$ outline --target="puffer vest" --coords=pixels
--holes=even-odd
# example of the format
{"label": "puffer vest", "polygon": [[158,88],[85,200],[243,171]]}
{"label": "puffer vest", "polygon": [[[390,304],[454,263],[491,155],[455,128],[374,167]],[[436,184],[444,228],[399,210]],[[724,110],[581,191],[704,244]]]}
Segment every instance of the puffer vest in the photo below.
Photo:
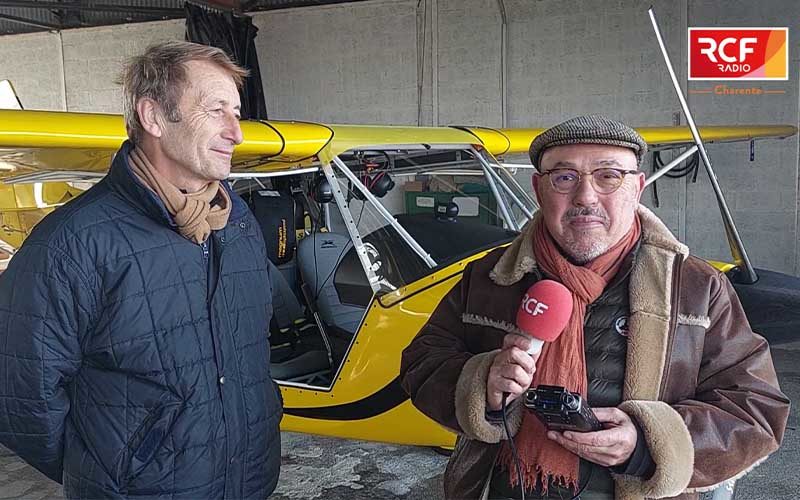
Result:
{"label": "puffer vest", "polygon": [[[625,272],[617,277],[594,303],[588,305],[584,325],[584,348],[587,366],[588,390],[587,395],[590,407],[616,407],[622,402],[627,350],[627,325],[629,313],[629,293],[630,265],[627,265]],[[614,483],[607,468],[581,460],[580,478],[591,477],[587,490],[607,492],[610,499],[614,494]]]}

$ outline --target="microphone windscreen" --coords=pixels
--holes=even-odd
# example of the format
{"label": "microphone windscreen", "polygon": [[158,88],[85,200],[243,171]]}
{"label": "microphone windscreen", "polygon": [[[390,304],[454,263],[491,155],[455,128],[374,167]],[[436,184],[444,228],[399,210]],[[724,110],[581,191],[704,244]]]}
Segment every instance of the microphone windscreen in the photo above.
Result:
{"label": "microphone windscreen", "polygon": [[551,280],[540,280],[529,288],[525,294],[518,310],[516,321],[518,327],[533,338],[548,342],[555,340],[565,328],[572,313],[573,303],[571,292],[561,283]]}

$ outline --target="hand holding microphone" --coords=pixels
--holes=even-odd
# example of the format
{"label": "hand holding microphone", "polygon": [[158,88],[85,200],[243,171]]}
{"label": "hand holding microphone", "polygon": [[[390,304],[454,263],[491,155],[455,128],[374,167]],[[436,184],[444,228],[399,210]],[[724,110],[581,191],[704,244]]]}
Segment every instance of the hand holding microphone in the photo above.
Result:
{"label": "hand holding microphone", "polygon": [[507,401],[511,401],[527,390],[532,382],[535,366],[544,342],[554,340],[560,335],[570,318],[572,311],[572,296],[568,289],[560,283],[550,280],[541,280],[530,287],[524,296],[517,313],[516,324],[527,336],[509,334],[504,337],[503,346],[490,368],[487,383],[487,408],[496,411],[502,408],[504,392],[508,394]]}
{"label": "hand holding microphone", "polygon": [[539,356],[539,352],[532,354],[527,353],[533,343],[532,339],[515,334],[508,334],[504,336],[501,352],[497,354],[490,368],[487,383],[487,409],[494,411],[502,409],[503,393],[509,394],[507,401],[511,401],[527,390],[531,383],[535,369],[535,364]]}

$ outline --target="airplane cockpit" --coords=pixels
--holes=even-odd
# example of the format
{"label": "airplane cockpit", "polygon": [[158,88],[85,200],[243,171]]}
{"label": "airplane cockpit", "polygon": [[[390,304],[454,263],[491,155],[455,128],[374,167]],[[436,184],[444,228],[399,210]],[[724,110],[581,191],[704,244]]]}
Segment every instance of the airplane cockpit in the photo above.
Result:
{"label": "airplane cockpit", "polygon": [[381,303],[383,296],[402,294],[407,287],[461,259],[511,241],[538,206],[509,170],[501,166],[487,153],[469,146],[455,148],[419,144],[394,148],[356,149],[334,157],[332,162],[300,169],[234,179],[234,188],[248,202],[264,234],[270,260],[274,311],[270,334],[273,378],[281,384],[330,391],[350,350],[358,344],[369,308]]}

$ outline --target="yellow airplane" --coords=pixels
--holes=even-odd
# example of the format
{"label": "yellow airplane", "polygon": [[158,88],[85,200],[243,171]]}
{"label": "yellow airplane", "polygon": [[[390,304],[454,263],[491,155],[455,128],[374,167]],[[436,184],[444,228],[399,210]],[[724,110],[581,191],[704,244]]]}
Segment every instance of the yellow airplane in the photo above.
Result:
{"label": "yellow airplane", "polygon": [[[231,180],[235,190],[245,197],[260,223],[275,267],[275,317],[271,331],[273,376],[281,386],[285,403],[284,430],[351,438],[449,448],[455,436],[416,410],[398,384],[400,353],[425,323],[440,300],[459,279],[466,264],[511,241],[538,206],[516,179],[514,170],[526,166],[505,166],[496,158],[526,152],[531,140],[544,129],[494,129],[475,127],[385,127],[270,121],[243,121],[244,141],[235,151]],[[6,182],[0,193],[4,238],[18,247],[39,215],[76,195],[79,190],[67,181],[91,182],[103,176],[115,151],[126,138],[122,117],[113,115],[7,110],[0,110],[0,177]],[[791,137],[798,131],[791,125],[699,128],[705,143]],[[690,147],[694,142],[691,129],[677,127],[648,127],[638,129],[655,150]],[[734,248],[734,264],[717,263],[746,284],[748,273],[738,273],[750,264],[741,260],[743,249]],[[759,283],[741,285],[760,298]],[[692,153],[676,156],[675,166]],[[44,182],[39,194],[31,186]]]}

